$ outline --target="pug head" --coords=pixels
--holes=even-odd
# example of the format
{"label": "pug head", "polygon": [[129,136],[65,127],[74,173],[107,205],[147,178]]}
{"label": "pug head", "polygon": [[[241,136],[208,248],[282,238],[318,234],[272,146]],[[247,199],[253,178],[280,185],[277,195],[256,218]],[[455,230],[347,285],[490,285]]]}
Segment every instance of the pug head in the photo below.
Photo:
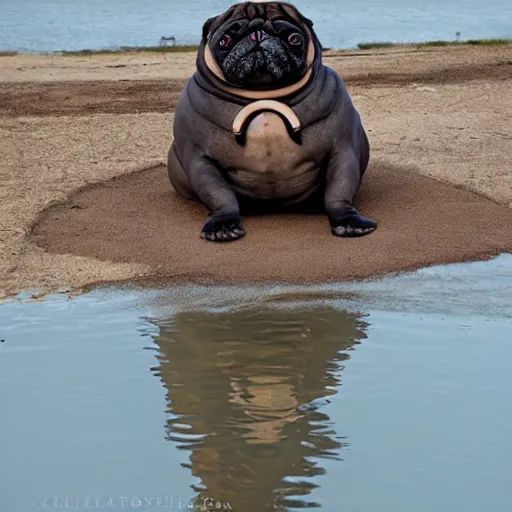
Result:
{"label": "pug head", "polygon": [[316,46],[317,40],[313,30],[313,23],[302,15],[294,6],[281,2],[247,2],[236,4],[222,14],[206,21],[203,28],[203,44],[207,46],[216,64],[226,81],[233,85],[247,89],[275,89],[292,85],[303,78],[311,65],[311,45]]}

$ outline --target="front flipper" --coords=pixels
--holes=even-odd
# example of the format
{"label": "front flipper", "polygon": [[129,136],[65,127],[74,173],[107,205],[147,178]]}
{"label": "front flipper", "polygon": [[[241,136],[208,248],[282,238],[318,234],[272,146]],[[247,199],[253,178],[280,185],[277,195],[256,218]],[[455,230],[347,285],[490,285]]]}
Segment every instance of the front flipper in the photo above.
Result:
{"label": "front flipper", "polygon": [[360,126],[361,134],[357,150],[350,138],[341,139],[332,154],[328,165],[327,176],[327,184],[325,194],[325,206],[331,228],[332,235],[342,237],[357,237],[366,235],[374,231],[377,227],[377,222],[360,215],[354,206],[354,200],[360,186],[369,158],[369,144],[364,130]]}
{"label": "front flipper", "polygon": [[368,219],[362,216],[353,208],[348,211],[331,216],[329,220],[331,227],[331,231],[333,235],[343,237],[354,237],[363,236],[372,232],[377,228],[377,224],[374,220]]}
{"label": "front flipper", "polygon": [[235,194],[220,172],[216,164],[209,158],[195,156],[190,163],[188,177],[194,191],[197,196],[210,212],[209,218],[203,226],[201,232],[201,238],[209,241],[222,242],[234,241],[244,236],[245,232],[242,226],[239,205]]}
{"label": "front flipper", "polygon": [[204,225],[201,234],[201,238],[209,241],[222,242],[230,242],[241,238],[246,235],[242,225],[240,216],[236,214],[224,214],[222,215],[213,215]]}

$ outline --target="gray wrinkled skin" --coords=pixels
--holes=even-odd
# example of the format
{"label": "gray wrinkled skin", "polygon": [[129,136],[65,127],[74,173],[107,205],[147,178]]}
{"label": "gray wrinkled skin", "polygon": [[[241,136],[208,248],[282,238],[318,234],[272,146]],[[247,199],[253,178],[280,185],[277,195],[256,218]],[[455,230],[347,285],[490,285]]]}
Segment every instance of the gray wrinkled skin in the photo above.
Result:
{"label": "gray wrinkled skin", "polygon": [[[232,131],[232,123],[239,110],[252,101],[227,92],[205,64],[203,53],[209,27],[218,25],[211,38],[215,43],[226,31],[232,17],[240,21],[240,12],[248,12],[246,5],[238,4],[216,19],[208,20],[203,31],[203,40],[198,52],[197,71],[187,83],[176,106],[174,125],[174,140],[168,152],[168,175],[173,188],[185,198],[202,203],[210,214],[201,231],[201,237],[207,241],[228,242],[245,236],[241,215],[247,212],[255,214],[292,208],[296,211],[319,203],[328,220],[332,235],[342,237],[364,236],[376,229],[377,223],[360,215],[354,207],[354,201],[369,161],[370,146],[359,115],[342,80],[336,72],[323,64],[321,47],[308,20],[304,21],[314,38],[316,50],[313,78],[297,93],[279,100],[293,109],[301,123],[300,141],[292,140],[281,118],[273,113],[260,113],[249,123],[244,144],[237,141]],[[305,74],[304,51],[291,52],[286,48],[284,35],[279,39],[267,28],[268,37],[256,43],[247,38],[244,32],[223,56],[214,58],[227,77],[238,83],[246,79],[255,80],[254,70],[260,68],[268,73],[272,84],[292,73]],[[247,21],[253,23],[252,15],[263,17],[260,23],[271,24],[265,17],[267,12],[279,17],[281,7],[274,2],[267,4],[250,4],[251,16]],[[306,28],[299,23],[299,31]]]}

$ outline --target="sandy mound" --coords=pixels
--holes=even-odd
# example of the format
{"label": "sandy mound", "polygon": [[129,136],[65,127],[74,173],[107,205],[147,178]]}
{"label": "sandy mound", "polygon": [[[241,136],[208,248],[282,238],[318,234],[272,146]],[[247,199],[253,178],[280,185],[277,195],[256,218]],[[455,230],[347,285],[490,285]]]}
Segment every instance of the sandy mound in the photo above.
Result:
{"label": "sandy mound", "polygon": [[322,215],[275,215],[244,218],[247,237],[231,244],[215,244],[201,240],[198,235],[207,213],[201,206],[183,200],[174,193],[168,181],[165,167],[121,177],[77,192],[67,204],[53,207],[45,212],[33,230],[32,240],[51,253],[67,253],[123,263],[142,263],[150,266],[157,275],[201,282],[249,282],[272,281],[296,283],[328,281],[368,276],[434,264],[472,260],[512,250],[512,211],[476,194],[420,176],[409,170],[392,168],[374,162],[367,173],[358,203],[361,212],[378,220],[380,228],[371,235],[357,239],[339,239],[330,234],[327,219]]}

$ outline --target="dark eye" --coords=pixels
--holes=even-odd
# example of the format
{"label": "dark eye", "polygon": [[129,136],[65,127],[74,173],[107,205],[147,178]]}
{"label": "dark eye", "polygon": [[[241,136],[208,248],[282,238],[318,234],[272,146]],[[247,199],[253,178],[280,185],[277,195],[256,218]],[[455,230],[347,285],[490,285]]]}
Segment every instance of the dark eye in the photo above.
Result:
{"label": "dark eye", "polygon": [[289,37],[288,40],[289,44],[293,46],[297,46],[302,44],[302,38],[300,34],[296,33],[292,33]]}
{"label": "dark eye", "polygon": [[225,35],[220,39],[219,44],[221,47],[226,48],[230,46],[232,42],[232,38],[228,35]]}

